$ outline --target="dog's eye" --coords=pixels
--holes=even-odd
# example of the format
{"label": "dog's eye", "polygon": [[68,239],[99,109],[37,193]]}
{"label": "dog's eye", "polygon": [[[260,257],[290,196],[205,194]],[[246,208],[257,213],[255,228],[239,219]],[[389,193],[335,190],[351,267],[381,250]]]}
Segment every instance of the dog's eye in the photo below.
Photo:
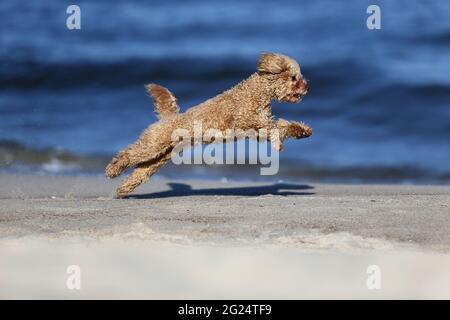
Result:
{"label": "dog's eye", "polygon": [[297,80],[296,76],[292,76],[291,80],[292,78],[292,81],[296,81]]}

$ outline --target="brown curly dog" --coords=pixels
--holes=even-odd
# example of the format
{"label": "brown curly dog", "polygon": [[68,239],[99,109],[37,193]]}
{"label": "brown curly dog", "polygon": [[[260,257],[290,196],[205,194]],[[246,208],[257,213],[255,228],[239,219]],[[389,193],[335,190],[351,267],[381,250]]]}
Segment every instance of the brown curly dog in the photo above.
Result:
{"label": "brown curly dog", "polygon": [[182,128],[192,132],[194,128],[194,121],[201,121],[203,131],[211,128],[225,132],[227,129],[258,130],[264,128],[268,130],[278,130],[277,137],[267,136],[275,150],[282,151],[282,140],[291,137],[299,139],[309,137],[312,133],[311,128],[304,123],[292,122],[283,119],[275,120],[272,115],[271,100],[296,103],[308,92],[307,82],[301,73],[299,65],[296,61],[284,55],[269,53],[263,53],[260,57],[257,68],[257,72],[227,91],[196,106],[189,109],[184,113],[179,113],[179,109],[176,99],[170,91],[161,86],[154,84],[147,85],[146,88],[153,98],[159,121],[149,126],[141,135],[137,141],[118,153],[106,167],[106,175],[110,178],[115,178],[129,168],[134,166],[134,171],[117,190],[117,196],[122,197],[126,196],[160,169],[171,157],[171,153],[178,142],[172,140],[172,132],[176,129]]}

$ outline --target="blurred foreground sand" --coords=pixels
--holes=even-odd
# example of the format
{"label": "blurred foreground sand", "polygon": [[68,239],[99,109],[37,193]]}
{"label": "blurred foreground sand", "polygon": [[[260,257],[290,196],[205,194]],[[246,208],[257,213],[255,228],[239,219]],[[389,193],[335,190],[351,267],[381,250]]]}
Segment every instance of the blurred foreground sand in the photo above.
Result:
{"label": "blurred foreground sand", "polygon": [[[276,184],[246,182],[168,181],[157,179],[141,188],[133,198],[119,200],[111,198],[117,182],[98,177],[17,176],[0,174],[0,298],[309,298],[450,298],[450,187],[433,186],[375,185],[306,185],[283,182]],[[66,286],[66,267],[79,264],[82,274],[82,290],[69,290]],[[382,273],[381,290],[367,290],[368,265],[378,265]]]}

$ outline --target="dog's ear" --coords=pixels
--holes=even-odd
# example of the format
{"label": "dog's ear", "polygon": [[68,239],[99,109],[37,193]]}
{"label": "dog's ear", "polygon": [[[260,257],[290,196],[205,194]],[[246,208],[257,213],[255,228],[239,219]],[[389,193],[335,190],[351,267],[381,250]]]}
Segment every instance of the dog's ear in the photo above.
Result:
{"label": "dog's ear", "polygon": [[286,61],[285,56],[279,54],[269,53],[265,53],[265,52],[261,54],[258,64],[257,69],[259,75],[270,73],[268,74],[278,74],[283,72],[287,70],[287,65]]}

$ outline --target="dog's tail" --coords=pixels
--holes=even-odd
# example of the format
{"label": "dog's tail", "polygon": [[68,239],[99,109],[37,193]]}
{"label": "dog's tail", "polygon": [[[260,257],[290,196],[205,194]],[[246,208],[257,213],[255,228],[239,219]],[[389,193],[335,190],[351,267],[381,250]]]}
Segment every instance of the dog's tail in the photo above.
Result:
{"label": "dog's tail", "polygon": [[173,115],[177,114],[179,111],[179,109],[176,98],[174,96],[169,90],[159,85],[155,84],[146,85],[146,89],[153,99],[155,107],[155,110],[157,114],[158,118],[162,118]]}

